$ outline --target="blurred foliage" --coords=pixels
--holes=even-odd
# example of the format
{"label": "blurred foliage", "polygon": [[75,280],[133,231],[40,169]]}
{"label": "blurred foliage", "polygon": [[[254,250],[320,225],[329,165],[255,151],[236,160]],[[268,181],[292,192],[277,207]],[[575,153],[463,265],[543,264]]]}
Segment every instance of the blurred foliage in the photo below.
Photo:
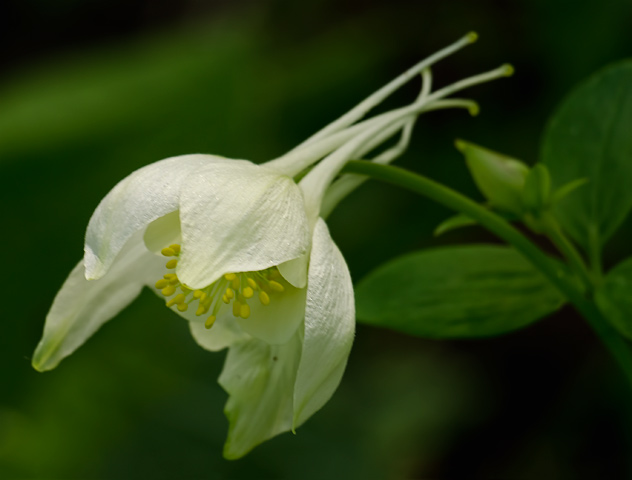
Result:
{"label": "blurred foliage", "polygon": [[[9,40],[17,53],[23,42],[31,60],[9,62],[0,81],[0,166],[4,183],[0,196],[4,209],[5,296],[0,331],[0,478],[536,478],[540,479],[625,478],[631,475],[632,426],[628,393],[609,358],[570,308],[518,333],[494,339],[465,342],[432,342],[360,326],[347,372],[333,400],[296,433],[273,439],[239,462],[225,462],[220,456],[227,425],[221,410],[226,397],[216,382],[224,354],[210,354],[195,346],[184,323],[147,292],[55,371],[41,375],[31,369],[29,359],[39,337],[47,309],[64,278],[81,255],[84,229],[96,204],[115,183],[136,168],[167,156],[203,152],[262,161],[278,156],[419,59],[475,28],[481,35],[480,42],[437,66],[435,76],[438,85],[512,61],[517,76],[467,92],[481,103],[482,115],[474,120],[462,112],[436,112],[420,118],[412,147],[400,163],[471,195],[477,194],[452,140],[458,136],[533,163],[545,120],[568,89],[607,63],[631,56],[632,12],[628,1],[466,0],[403,2],[268,1],[225,5],[188,1],[189,13],[166,1],[153,4],[163,15],[130,18],[149,3],[62,2],[8,2],[15,9],[0,18],[23,21]],[[478,229],[460,229],[435,240],[432,231],[448,212],[390,187],[369,183],[353,195],[331,216],[330,228],[356,279],[393,256],[435,244],[492,239]],[[605,247],[610,262],[629,256],[630,220]],[[91,26],[101,18],[111,21],[110,31],[93,38]],[[415,98],[416,84],[393,98],[393,104]],[[62,37],[64,31],[74,32],[56,49],[46,40]]]}
{"label": "blurred foliage", "polygon": [[612,269],[608,274],[596,295],[596,299],[597,303],[608,319],[618,331],[629,339],[632,339],[632,300],[629,295],[632,290],[632,260],[629,258]]}

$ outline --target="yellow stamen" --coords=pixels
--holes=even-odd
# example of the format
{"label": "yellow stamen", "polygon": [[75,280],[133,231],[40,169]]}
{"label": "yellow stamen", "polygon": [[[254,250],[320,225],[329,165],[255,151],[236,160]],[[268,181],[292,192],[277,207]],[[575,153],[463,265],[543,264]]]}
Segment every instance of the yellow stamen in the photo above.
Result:
{"label": "yellow stamen", "polygon": [[161,293],[165,296],[169,296],[176,292],[176,288],[172,285],[168,285],[168,286],[162,289]]}
{"label": "yellow stamen", "polygon": [[[154,284],[167,299],[166,303],[168,307],[176,306],[181,313],[187,311],[191,303],[197,317],[211,312],[205,323],[206,329],[211,328],[224,304],[231,305],[233,317],[247,319],[253,314],[247,300],[254,297],[256,293],[261,304],[265,306],[269,305],[274,297],[287,289],[281,275],[275,266],[261,271],[251,272],[228,273],[212,284],[200,289],[193,289],[182,283],[176,273],[167,273]],[[180,244],[171,244],[160,252],[165,256],[174,258],[167,261],[166,267],[172,270],[177,267],[181,248]],[[198,305],[193,304],[197,299]]]}
{"label": "yellow stamen", "polygon": [[216,318],[214,315],[210,315],[212,316],[209,316],[205,323],[205,327],[206,329],[210,329],[212,327],[216,320]]}
{"label": "yellow stamen", "polygon": [[166,268],[171,269],[175,269],[178,263],[178,260],[174,259],[172,259],[166,263]]}
{"label": "yellow stamen", "polygon": [[269,305],[270,303],[270,298],[268,294],[264,291],[260,291],[259,294],[259,299],[261,303],[265,306]]}
{"label": "yellow stamen", "polygon": [[173,298],[167,302],[167,306],[170,307],[177,304],[182,304],[185,300],[186,299],[185,295],[181,293],[177,295]]}

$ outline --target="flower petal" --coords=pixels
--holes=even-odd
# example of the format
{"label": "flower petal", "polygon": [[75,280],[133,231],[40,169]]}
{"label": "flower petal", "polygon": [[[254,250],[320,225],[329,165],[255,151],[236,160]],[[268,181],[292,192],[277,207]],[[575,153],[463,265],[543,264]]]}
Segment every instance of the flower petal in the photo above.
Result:
{"label": "flower petal", "polygon": [[[190,321],[190,328],[192,335],[197,343],[203,348],[210,351],[218,351],[228,347],[237,342],[250,339],[249,335],[245,333],[235,321],[234,318],[225,315],[217,318],[212,328],[206,329],[203,321]],[[173,307],[176,312],[182,316],[183,314]]]}
{"label": "flower petal", "polygon": [[225,407],[225,413],[229,421],[228,437],[224,449],[224,457],[228,459],[239,459],[257,445],[278,434],[289,430],[292,425],[292,394],[301,347],[299,331],[286,345],[272,346],[257,339],[236,343],[230,348],[219,382],[230,396]]}
{"label": "flower petal", "polygon": [[304,288],[307,284],[307,271],[309,260],[309,256],[307,253],[299,257],[285,262],[277,266],[278,270],[287,282],[297,288]]}
{"label": "flower petal", "polygon": [[163,248],[172,244],[181,244],[181,237],[179,211],[176,210],[157,219],[148,224],[143,237],[147,249],[159,255]]}
{"label": "flower petal", "polygon": [[292,179],[247,161],[234,160],[229,162],[209,164],[187,179],[187,188],[182,190],[180,201],[180,214],[183,243],[177,273],[182,281],[193,288],[202,288],[212,283],[225,273],[262,270],[300,256],[308,250],[310,237],[301,192]]}
{"label": "flower petal", "polygon": [[339,250],[332,240],[324,221],[320,218],[315,227],[309,270],[305,322],[301,359],[297,374],[294,395],[294,409],[293,428],[298,427],[327,402],[337,387],[344,371],[353,340],[355,325],[355,312],[352,282],[347,266]]}
{"label": "flower petal", "polygon": [[[233,316],[232,305],[222,305],[211,329],[206,329],[204,324],[211,312],[198,316],[196,313],[198,304],[195,300],[184,313],[178,309],[176,304],[170,307],[172,311],[190,322],[191,333],[199,345],[210,351],[217,351],[227,347],[238,341],[250,339],[251,336],[273,345],[283,344],[288,342],[302,323],[305,315],[306,289],[297,289],[288,285],[282,294],[271,294],[271,302],[265,306],[255,297],[249,300],[250,314],[248,319]],[[149,286],[164,302],[164,297],[154,285]]]}
{"label": "flower petal", "polygon": [[269,305],[265,306],[255,299],[249,302],[251,312],[248,319],[238,318],[234,319],[242,329],[251,335],[270,344],[277,345],[287,343],[304,319],[305,315],[306,289],[300,289],[289,287],[282,294],[274,296]]}
{"label": "flower petal", "polygon": [[[192,335],[197,343],[203,348],[210,351],[219,351],[229,346],[238,341],[247,340],[251,338],[235,321],[235,319],[230,312],[230,308],[225,308],[218,316],[211,329],[205,328],[204,324],[209,315],[197,316],[195,313],[197,308],[190,308],[183,312],[179,311],[176,305],[169,308],[175,313],[188,321]],[[149,286],[164,302],[164,297],[154,284]]]}
{"label": "flower petal", "polygon": [[91,217],[86,233],[85,252],[84,258],[86,279],[96,279],[103,276],[127,241],[133,234],[154,220],[178,209],[178,200],[182,183],[190,173],[212,162],[227,160],[211,155],[184,155],[163,160],[144,167],[134,172],[117,184],[100,203]]}
{"label": "flower petal", "polygon": [[[286,344],[304,320],[306,289],[299,289],[288,287],[283,294],[274,296],[270,304],[264,307],[256,298],[249,301],[250,315],[248,319],[233,316],[231,305],[223,305],[211,329],[206,329],[203,324],[210,313],[200,316],[195,315],[196,308],[189,308],[183,312],[179,311],[175,305],[171,307],[174,312],[189,321],[192,334],[200,346],[211,351],[217,351],[227,347],[240,340],[248,340],[251,336],[273,345]],[[156,288],[152,287],[156,294],[164,298]]]}
{"label": "flower petal", "polygon": [[89,281],[85,279],[83,261],[74,268],[58,293],[47,316],[43,336],[37,347],[32,360],[34,368],[40,371],[52,370],[65,357],[71,354],[89,338],[98,328],[128,305],[140,292],[144,285],[160,277],[163,269],[162,261],[146,249],[142,241],[142,234],[139,232],[126,243],[107,274],[100,279]]}

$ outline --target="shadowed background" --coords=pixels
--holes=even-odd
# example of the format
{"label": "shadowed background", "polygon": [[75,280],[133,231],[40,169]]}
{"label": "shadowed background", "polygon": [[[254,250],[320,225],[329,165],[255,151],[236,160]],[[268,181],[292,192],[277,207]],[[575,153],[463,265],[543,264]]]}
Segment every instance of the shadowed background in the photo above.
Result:
{"label": "shadowed background", "polygon": [[[433,112],[419,118],[410,150],[397,162],[479,198],[453,142],[457,136],[534,163],[544,122],[569,89],[595,70],[632,54],[632,7],[625,0],[590,1],[502,0],[394,1],[148,1],[11,0],[0,5],[0,156],[4,285],[0,330],[0,478],[302,478],[408,478],[529,479],[628,478],[632,476],[630,395],[617,368],[589,330],[570,307],[521,331],[497,338],[469,341],[428,341],[360,325],[345,377],[333,399],[294,435],[287,433],[262,445],[242,460],[227,463],[220,455],[228,425],[221,411],[227,396],[215,382],[225,356],[200,350],[190,336],[186,324],[148,291],[52,372],[39,375],[29,364],[53,296],[82,253],[84,228],[97,203],[117,181],[141,166],[169,156],[190,153],[211,153],[261,162],[282,154],[421,58],[476,29],[480,41],[434,67],[434,82],[439,86],[511,61],[517,75],[468,90],[466,96],[481,103],[481,116],[472,119],[463,111]],[[476,227],[433,238],[432,229],[451,212],[393,187],[368,183],[346,200],[329,219],[330,229],[356,281],[384,261],[419,248],[467,241],[497,242]],[[606,247],[606,264],[630,255],[632,225],[630,220]],[[389,107],[412,101],[419,85],[411,84],[386,103]]]}

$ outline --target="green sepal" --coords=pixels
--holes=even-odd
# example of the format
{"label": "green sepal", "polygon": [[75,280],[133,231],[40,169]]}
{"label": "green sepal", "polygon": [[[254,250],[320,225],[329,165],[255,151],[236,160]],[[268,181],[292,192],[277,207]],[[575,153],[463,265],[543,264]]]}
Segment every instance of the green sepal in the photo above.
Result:
{"label": "green sepal", "polygon": [[[437,226],[433,232],[433,235],[437,237],[450,231],[465,227],[478,225],[478,222],[464,214],[456,214],[443,221]],[[513,214],[504,212],[495,212],[501,217],[510,222],[518,220],[517,216]],[[490,205],[482,205],[485,209],[490,209]]]}
{"label": "green sepal", "polygon": [[539,163],[529,170],[525,180],[524,188],[522,192],[522,199],[525,210],[529,212],[540,212],[549,208],[551,200],[551,180],[548,168],[544,165]]}
{"label": "green sepal", "polygon": [[586,178],[581,178],[569,182],[557,189],[552,195],[552,205],[558,202],[579,188],[587,184],[589,180]]}
{"label": "green sepal", "polygon": [[439,236],[449,231],[469,226],[477,225],[478,222],[471,218],[463,214],[457,214],[448,218],[440,223],[435,229],[433,233],[434,236]]}

